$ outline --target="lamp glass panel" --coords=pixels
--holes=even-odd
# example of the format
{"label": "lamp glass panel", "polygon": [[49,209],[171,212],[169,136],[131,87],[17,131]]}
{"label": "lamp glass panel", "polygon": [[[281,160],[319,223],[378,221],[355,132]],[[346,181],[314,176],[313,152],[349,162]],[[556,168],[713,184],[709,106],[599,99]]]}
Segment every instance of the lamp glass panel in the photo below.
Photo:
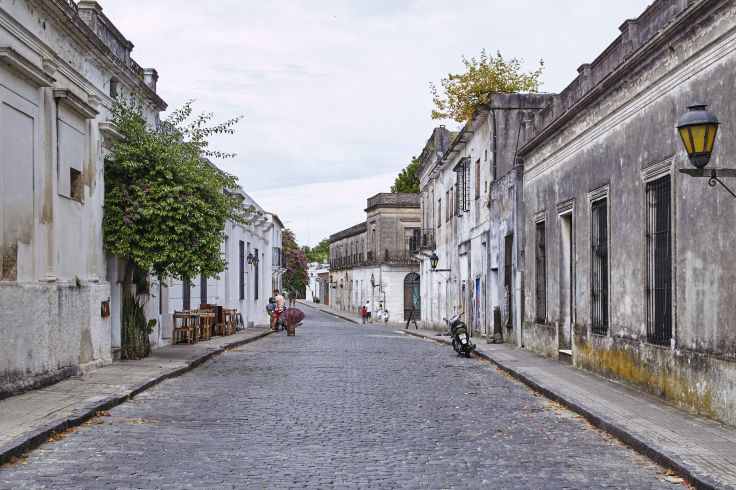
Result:
{"label": "lamp glass panel", "polygon": [[708,126],[708,134],[706,144],[706,152],[711,153],[713,149],[714,142],[718,129],[718,125],[714,124]]}
{"label": "lamp glass panel", "polygon": [[697,125],[693,126],[690,126],[689,129],[692,135],[692,140],[694,145],[693,149],[694,153],[701,153],[705,152],[706,144],[706,128],[709,126],[703,125]]}
{"label": "lamp glass panel", "polygon": [[693,149],[690,138],[690,134],[689,127],[683,127],[678,129],[682,140],[688,154],[693,154]]}

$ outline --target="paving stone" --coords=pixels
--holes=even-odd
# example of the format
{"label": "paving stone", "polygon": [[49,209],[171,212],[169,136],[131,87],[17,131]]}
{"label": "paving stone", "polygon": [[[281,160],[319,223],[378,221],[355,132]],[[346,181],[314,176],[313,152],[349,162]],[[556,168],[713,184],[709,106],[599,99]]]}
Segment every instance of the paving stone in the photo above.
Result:
{"label": "paving stone", "polygon": [[0,468],[0,488],[35,488],[41,485],[83,488],[478,488],[673,488],[656,477],[665,470],[587,424],[581,418],[539,396],[482,360],[458,358],[448,347],[385,331],[377,337],[376,327],[353,324],[310,309],[296,336],[274,335],[216,357],[191,372],[165,381],[112,410],[101,425],[84,425],[61,441],[47,443],[29,455],[28,462]]}

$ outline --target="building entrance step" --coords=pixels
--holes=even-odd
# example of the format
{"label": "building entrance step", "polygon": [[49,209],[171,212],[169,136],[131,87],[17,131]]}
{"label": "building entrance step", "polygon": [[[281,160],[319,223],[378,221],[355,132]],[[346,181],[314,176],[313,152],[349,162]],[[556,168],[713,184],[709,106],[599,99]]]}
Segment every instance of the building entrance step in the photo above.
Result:
{"label": "building entrance step", "polygon": [[559,349],[558,354],[558,358],[559,360],[568,364],[572,365],[572,350],[570,349]]}

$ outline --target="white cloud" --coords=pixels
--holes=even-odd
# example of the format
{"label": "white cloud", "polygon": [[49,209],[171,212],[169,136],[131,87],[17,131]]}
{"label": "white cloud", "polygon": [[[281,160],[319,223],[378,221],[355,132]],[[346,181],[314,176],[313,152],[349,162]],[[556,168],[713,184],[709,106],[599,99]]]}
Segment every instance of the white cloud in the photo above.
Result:
{"label": "white cloud", "polygon": [[[216,163],[239,177],[246,191],[265,200],[282,192],[279,188],[301,189],[308,198],[311,184],[329,186],[332,204],[321,206],[320,215],[331,216],[330,205],[346,211],[360,193],[360,203],[352,212],[359,217],[366,198],[381,190],[388,190],[396,173],[419,151],[437,122],[429,118],[432,104],[427,84],[461,68],[460,55],[476,56],[482,48],[525,59],[531,69],[540,58],[545,60],[544,87],[546,91],[559,91],[575,77],[577,67],[594,59],[618,34],[617,28],[624,20],[641,14],[648,0],[618,0],[614,2],[592,2],[585,0],[465,0],[457,3],[444,0],[359,0],[348,2],[321,0],[255,2],[251,0],[156,0],[100,0],[108,16],[135,45],[133,56],[141,65],[159,70],[159,93],[173,108],[194,97],[196,110],[214,112],[220,121],[244,113],[236,135],[214,138],[213,147],[238,154],[238,159]],[[267,206],[291,223],[301,243],[307,242],[306,225],[296,206],[270,201]],[[335,217],[333,233],[354,223]],[[349,192],[339,189],[343,182],[352,182]],[[328,233],[311,234],[312,244]],[[355,180],[365,177],[365,192]]]}

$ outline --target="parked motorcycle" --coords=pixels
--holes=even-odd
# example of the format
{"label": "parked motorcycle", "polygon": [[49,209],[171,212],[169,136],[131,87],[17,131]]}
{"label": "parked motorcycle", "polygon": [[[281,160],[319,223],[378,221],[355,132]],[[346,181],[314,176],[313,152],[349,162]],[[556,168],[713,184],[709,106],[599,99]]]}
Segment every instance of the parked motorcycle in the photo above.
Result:
{"label": "parked motorcycle", "polygon": [[450,329],[450,333],[452,340],[453,349],[460,355],[470,357],[471,352],[476,349],[476,345],[471,342],[468,334],[466,325],[460,320],[461,315],[458,313],[449,319],[444,319],[447,323]]}

